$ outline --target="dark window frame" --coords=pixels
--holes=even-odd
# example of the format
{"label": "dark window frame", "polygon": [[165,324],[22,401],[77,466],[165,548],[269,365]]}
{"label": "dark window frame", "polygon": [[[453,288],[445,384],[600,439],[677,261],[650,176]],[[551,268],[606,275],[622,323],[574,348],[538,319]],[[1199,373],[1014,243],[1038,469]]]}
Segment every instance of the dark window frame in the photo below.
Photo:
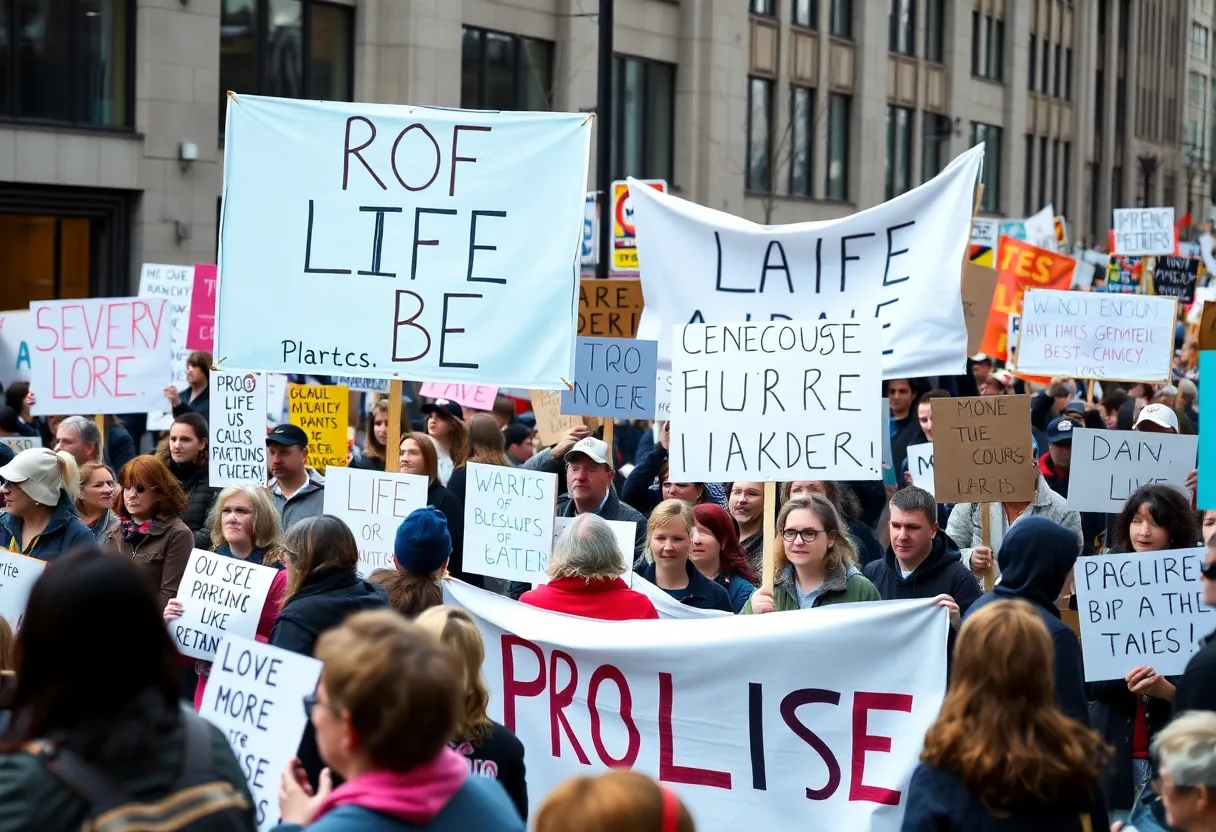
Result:
{"label": "dark window frame", "polygon": [[[774,122],[775,110],[773,93],[776,83],[772,78],[749,75],[747,87],[747,113],[745,133],[745,158],[744,187],[745,193],[763,194],[767,195],[775,192],[774,150]],[[764,182],[758,186],[753,183],[753,156],[752,152],[754,115],[753,93],[758,83],[766,90],[766,129]]]}
{"label": "dark window frame", "polygon": [[[885,199],[890,200],[909,191],[913,187],[912,156],[915,109],[893,105],[888,105],[887,116]],[[904,133],[900,136],[899,115],[904,116]],[[903,164],[903,179],[898,178],[899,168],[897,164],[901,159]]]}
{"label": "dark window frame", "polygon": [[[814,198],[815,125],[816,88],[799,84],[790,84],[790,135],[788,190],[789,196],[799,198]],[[794,159],[798,151],[798,140],[795,123],[797,112],[796,100],[799,93],[804,93],[809,97],[804,128],[806,132],[806,159],[805,192],[800,182],[796,185]]]}
{"label": "dark window frame", "polygon": [[945,52],[947,40],[946,7],[945,0],[924,0],[925,16],[925,32],[923,56],[927,61],[944,65]]}
{"label": "dark window frame", "polygon": [[830,0],[828,28],[830,36],[849,40],[853,40],[854,22],[854,11],[853,0]]}
{"label": "dark window frame", "polygon": [[[637,174],[627,174],[644,179],[664,178],[670,183],[674,175],[676,129],[675,124],[675,109],[678,86],[677,81],[678,65],[618,52],[613,55],[613,86],[624,95],[626,62],[636,62],[642,66],[641,87],[643,92],[641,136],[650,136],[650,91],[649,74],[652,64],[671,68],[671,86],[670,105],[666,114],[670,128],[670,140],[666,149],[665,169],[671,173],[667,177],[650,176],[652,161],[649,157],[649,144],[643,141],[642,150],[642,170]],[[618,148],[624,148],[625,130],[625,120],[620,113],[618,107],[614,107],[612,131],[613,151],[611,157],[613,179],[624,179],[626,174],[619,166],[622,162],[622,154],[618,153]]]}
{"label": "dark window frame", "polygon": [[[767,18],[774,18],[778,16],[779,9],[778,0],[749,0],[748,8],[750,14]],[[758,5],[764,7],[763,9],[757,9]]]}
{"label": "dark window frame", "polygon": [[[889,0],[889,35],[888,52],[912,57],[916,57],[916,0]],[[901,26],[898,12],[902,11],[906,6],[908,13],[908,21],[906,26]],[[900,42],[906,35],[906,48],[900,48]]]}
{"label": "dark window frame", "polygon": [[[805,30],[818,31],[819,0],[792,0],[791,17],[790,21],[792,26]],[[808,21],[804,23],[798,20],[800,9],[809,7],[809,12]]]}
{"label": "dark window frame", "polygon": [[491,109],[484,106],[488,97],[489,74],[487,70],[487,51],[486,46],[487,34],[510,38],[513,42],[514,56],[512,69],[512,85],[514,96],[513,107],[515,111],[522,110],[521,101],[525,87],[523,82],[524,64],[524,42],[535,42],[545,44],[549,47],[549,72],[550,88],[544,92],[551,111],[553,107],[553,78],[555,62],[556,46],[553,42],[484,27],[464,25],[462,29],[462,72],[463,70],[463,44],[465,33],[475,33],[478,37],[477,72],[477,101],[475,105],[468,105],[462,100],[461,107],[467,109]]}
{"label": "dark window frame", "polygon": [[[827,137],[825,149],[825,165],[824,200],[834,202],[848,202],[850,198],[850,172],[851,156],[850,151],[853,96],[845,93],[830,92],[826,103]],[[831,171],[833,146],[832,137],[832,104],[838,100],[843,102],[844,116],[844,139],[840,148],[842,174],[840,178],[842,192],[838,195],[831,194],[832,176]]]}

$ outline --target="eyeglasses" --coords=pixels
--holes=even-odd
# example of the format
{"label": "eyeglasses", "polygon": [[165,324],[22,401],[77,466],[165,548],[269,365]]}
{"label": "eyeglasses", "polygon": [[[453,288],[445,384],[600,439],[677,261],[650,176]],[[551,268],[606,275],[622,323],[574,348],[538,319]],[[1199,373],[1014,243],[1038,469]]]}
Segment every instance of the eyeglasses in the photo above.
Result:
{"label": "eyeglasses", "polygon": [[812,528],[800,529],[791,529],[787,528],[782,530],[781,535],[785,542],[791,543],[800,537],[804,543],[811,543],[815,542],[818,536],[824,533],[824,530]]}
{"label": "eyeglasses", "polygon": [[1200,572],[1203,578],[1213,581],[1216,581],[1216,560],[1210,563],[1206,563],[1200,568]]}
{"label": "eyeglasses", "polygon": [[146,486],[142,484],[137,484],[133,485],[123,486],[124,490],[132,490],[139,494],[142,494],[150,490],[156,490],[156,488],[151,486]]}
{"label": "eyeglasses", "polygon": [[319,700],[315,693],[305,695],[302,699],[304,710],[307,718],[311,720],[312,714],[315,707],[319,704]]}

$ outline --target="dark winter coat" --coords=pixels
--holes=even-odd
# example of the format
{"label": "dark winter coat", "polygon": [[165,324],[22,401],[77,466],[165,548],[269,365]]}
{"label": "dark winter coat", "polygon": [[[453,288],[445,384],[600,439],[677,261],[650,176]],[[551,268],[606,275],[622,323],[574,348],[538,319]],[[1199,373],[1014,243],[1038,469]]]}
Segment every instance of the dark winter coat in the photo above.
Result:
{"label": "dark winter coat", "polygon": [[[686,589],[677,591],[663,590],[684,605],[700,609],[715,609],[730,613],[735,612],[726,590],[716,582],[702,575],[695,567],[690,559],[686,559],[685,566],[688,582]],[[657,586],[656,567],[654,563],[648,563],[637,569],[636,573]]]}
{"label": "dark winter coat", "polygon": [[123,537],[121,525],[115,527],[108,540],[108,545],[130,558],[146,577],[150,587],[158,595],[158,608],[163,609],[169,601],[177,596],[179,585],[194,545],[194,535],[178,517],[160,517],[150,521],[150,531],[141,538],[132,542]]}
{"label": "dark winter coat", "polygon": [[206,463],[201,464],[191,463],[180,464],[170,459],[166,463],[170,471],[178,480],[187,498],[187,505],[179,517],[193,533],[203,532],[201,540],[195,544],[204,549],[210,549],[209,534],[206,527],[207,516],[221,489],[211,487],[209,483],[208,467]]}
{"label": "dark winter coat", "polygon": [[106,430],[106,439],[103,453],[104,461],[116,472],[120,471],[124,465],[137,455],[136,443],[125,427],[120,424],[110,426]]}
{"label": "dark winter coat", "polygon": [[209,400],[210,388],[208,383],[194,400],[190,400],[191,390],[189,386],[179,390],[179,404],[173,408],[172,413],[175,418],[186,413],[193,412],[199,414],[210,423],[209,406]]}
{"label": "dark winter coat", "polygon": [[930,599],[942,594],[950,595],[959,606],[960,614],[964,614],[982,594],[973,574],[961,563],[959,550],[945,534],[939,531],[933,540],[930,555],[905,579],[893,551],[889,546],[881,560],[865,565],[863,573],[877,589],[883,600]]}
{"label": "dark winter coat", "polygon": [[1216,711],[1216,631],[1202,641],[1201,649],[1190,658],[1182,676],[1177,680],[1172,713],[1176,716],[1191,710],[1201,710]]}
{"label": "dark winter coat", "polygon": [[[63,490],[46,526],[30,549],[21,554],[48,562],[73,547],[92,544],[96,541],[91,529],[78,517],[72,502]],[[12,545],[13,550],[19,550],[23,519],[0,511],[0,550],[9,549],[14,539],[18,542]]]}
{"label": "dark winter coat", "polygon": [[528,818],[528,798],[525,762],[525,748],[516,735],[498,722],[492,722],[487,735],[475,742],[465,740],[449,742],[449,747],[467,759],[472,776],[497,781],[506,791],[523,821]]}

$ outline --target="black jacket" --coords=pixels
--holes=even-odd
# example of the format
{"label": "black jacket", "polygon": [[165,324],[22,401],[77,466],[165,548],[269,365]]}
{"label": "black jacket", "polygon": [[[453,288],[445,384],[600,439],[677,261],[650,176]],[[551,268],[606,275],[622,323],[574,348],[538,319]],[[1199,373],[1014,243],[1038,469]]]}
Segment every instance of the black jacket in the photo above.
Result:
{"label": "black jacket", "polygon": [[[187,506],[179,517],[195,535],[198,548],[210,549],[209,537],[206,527],[207,516],[220,490],[209,486],[208,464],[178,464],[171,459],[166,463],[169,469],[178,480],[187,498]],[[205,542],[200,545],[200,539]]]}
{"label": "black jacket", "polygon": [[1173,715],[1179,715],[1190,710],[1201,710],[1216,711],[1216,632],[1212,632],[1203,642],[1199,651],[1190,658],[1182,676],[1178,678],[1173,704]]}
{"label": "black jacket", "polygon": [[[897,474],[903,470],[907,459],[907,450],[910,445],[925,443],[927,440],[920,427],[917,414],[918,400],[913,402],[907,421],[891,438],[892,463],[893,469]],[[890,421],[895,422],[894,417]]]}
{"label": "black jacket", "polygon": [[[681,597],[672,596],[685,605],[701,609],[714,609],[734,613],[728,593],[723,587],[714,581],[703,576],[695,567],[690,559],[686,559],[685,567],[688,580],[688,584]],[[657,586],[656,567],[654,563],[648,563],[637,569],[636,573]],[[663,591],[672,594],[668,589]]]}
{"label": "black jacket", "polygon": [[480,742],[460,741],[449,742],[449,746],[467,759],[472,776],[495,780],[504,788],[519,813],[522,820],[526,821],[528,817],[528,801],[525,762],[525,748],[515,734],[497,722],[492,722],[490,732]]}
{"label": "black jacket", "polygon": [[484,588],[484,576],[468,573],[463,570],[464,516],[463,503],[437,479],[432,481],[428,489],[428,506],[435,508],[446,517],[452,544],[452,553],[449,560],[448,571],[454,577],[479,588]]}
{"label": "black jacket", "polygon": [[950,595],[960,607],[960,614],[965,614],[981,594],[976,578],[962,563],[959,550],[943,531],[934,536],[930,555],[905,579],[892,549],[888,547],[882,559],[868,564],[864,568],[863,573],[875,586],[884,600],[927,599],[942,594]]}
{"label": "black jacket", "polygon": [[136,445],[130,433],[120,423],[106,428],[106,439],[103,456],[105,461],[116,473],[121,470],[123,466],[137,455]]}
{"label": "black jacket", "polygon": [[857,550],[859,560],[862,566],[883,559],[883,550],[872,529],[859,519],[847,520],[848,533]]}
{"label": "black jacket", "polygon": [[1032,604],[1051,635],[1054,649],[1055,695],[1057,705],[1068,716],[1088,726],[1089,708],[1085,693],[1083,662],[1080,645],[1075,634],[1061,618],[1055,602],[1078,557],[1078,545],[1074,533],[1045,517],[1027,517],[1013,525],[1001,545],[998,558],[1002,579],[992,592],[984,595],[970,607],[968,616],[992,601],[1017,597]]}
{"label": "black jacket", "polygon": [[172,412],[175,417],[191,412],[198,413],[210,422],[209,409],[209,397],[210,389],[208,384],[193,401],[189,401],[191,393],[189,385],[179,391],[179,404],[173,408]]}
{"label": "black jacket", "polygon": [[649,447],[645,456],[639,457],[633,469],[626,479],[620,493],[620,498],[643,514],[648,516],[661,500],[661,493],[651,488],[657,477],[663,461],[668,458],[668,451],[658,442]]}

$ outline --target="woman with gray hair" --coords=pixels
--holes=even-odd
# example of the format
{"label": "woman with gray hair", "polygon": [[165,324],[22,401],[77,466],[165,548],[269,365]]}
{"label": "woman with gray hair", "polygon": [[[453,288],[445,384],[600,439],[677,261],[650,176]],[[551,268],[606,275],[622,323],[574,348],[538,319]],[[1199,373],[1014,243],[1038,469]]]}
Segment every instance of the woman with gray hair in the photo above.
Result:
{"label": "woman with gray hair", "polygon": [[629,588],[621,577],[626,571],[626,555],[622,553],[611,527],[601,517],[588,513],[577,516],[556,540],[546,568],[549,582],[523,594],[519,601],[542,609],[603,620],[658,619],[658,614],[648,597]]}
{"label": "woman with gray hair", "polygon": [[1208,832],[1216,829],[1216,713],[1208,711],[1191,711],[1175,719],[1155,737],[1152,743],[1153,754],[1158,763],[1158,777],[1154,784],[1154,791],[1158,793],[1164,806],[1164,820],[1170,828],[1186,832]]}

